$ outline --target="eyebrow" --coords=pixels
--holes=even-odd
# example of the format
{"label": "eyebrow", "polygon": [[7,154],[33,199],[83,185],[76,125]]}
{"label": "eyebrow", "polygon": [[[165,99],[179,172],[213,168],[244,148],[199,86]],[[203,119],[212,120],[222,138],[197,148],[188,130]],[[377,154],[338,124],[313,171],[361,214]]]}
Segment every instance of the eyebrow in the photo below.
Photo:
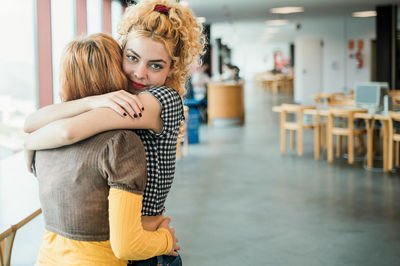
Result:
{"label": "eyebrow", "polygon": [[[148,60],[150,61],[148,62],[155,63],[161,62],[167,64],[167,62],[165,60],[161,59],[156,59],[152,60]],[[136,57],[141,58],[140,55],[133,50],[132,49],[128,49],[126,50],[134,54]]]}

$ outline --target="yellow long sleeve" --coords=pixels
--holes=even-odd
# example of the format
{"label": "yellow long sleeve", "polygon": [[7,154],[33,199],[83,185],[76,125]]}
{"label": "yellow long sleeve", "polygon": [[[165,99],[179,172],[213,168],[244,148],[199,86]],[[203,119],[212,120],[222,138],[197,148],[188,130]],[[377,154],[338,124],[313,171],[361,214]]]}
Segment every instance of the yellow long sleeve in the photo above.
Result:
{"label": "yellow long sleeve", "polygon": [[161,228],[157,229],[157,231],[147,231],[143,229],[141,222],[142,196],[122,190],[111,188],[109,194],[109,214],[110,236],[110,241],[113,252],[119,258],[125,260],[142,260],[156,256],[167,254],[171,251],[173,242],[172,237],[168,230]]}

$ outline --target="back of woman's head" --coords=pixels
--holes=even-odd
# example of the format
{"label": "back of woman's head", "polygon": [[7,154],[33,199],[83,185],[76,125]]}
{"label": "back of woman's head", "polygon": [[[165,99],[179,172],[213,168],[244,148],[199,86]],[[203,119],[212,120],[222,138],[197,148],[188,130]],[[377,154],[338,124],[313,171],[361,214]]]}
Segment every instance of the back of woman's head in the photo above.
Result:
{"label": "back of woman's head", "polygon": [[123,17],[118,26],[119,40],[123,49],[128,39],[136,37],[148,37],[163,43],[172,61],[171,66],[172,71],[165,83],[176,90],[181,96],[184,91],[184,85],[190,66],[197,55],[204,53],[205,38],[202,32],[202,26],[198,24],[192,11],[188,8],[178,3],[167,0],[142,0],[137,5],[133,5],[127,8]]}
{"label": "back of woman's head", "polygon": [[122,70],[122,52],[117,42],[110,36],[104,33],[100,33],[84,37],[80,37],[70,42],[66,47],[63,54],[61,62],[61,72],[60,77],[61,87],[60,96],[64,102],[94,95],[98,95],[110,92],[128,88],[128,81]]}

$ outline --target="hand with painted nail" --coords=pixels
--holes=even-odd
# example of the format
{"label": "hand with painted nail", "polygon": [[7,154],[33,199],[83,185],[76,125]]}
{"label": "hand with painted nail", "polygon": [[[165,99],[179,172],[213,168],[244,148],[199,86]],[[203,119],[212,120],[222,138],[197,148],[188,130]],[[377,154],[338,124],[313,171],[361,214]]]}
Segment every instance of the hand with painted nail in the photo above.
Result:
{"label": "hand with painted nail", "polygon": [[135,118],[142,116],[140,112],[144,111],[144,107],[140,100],[138,96],[135,95],[123,90],[113,92],[105,94],[89,97],[89,102],[91,109],[103,107],[107,107],[112,109],[116,112],[122,116],[126,116],[128,115]]}

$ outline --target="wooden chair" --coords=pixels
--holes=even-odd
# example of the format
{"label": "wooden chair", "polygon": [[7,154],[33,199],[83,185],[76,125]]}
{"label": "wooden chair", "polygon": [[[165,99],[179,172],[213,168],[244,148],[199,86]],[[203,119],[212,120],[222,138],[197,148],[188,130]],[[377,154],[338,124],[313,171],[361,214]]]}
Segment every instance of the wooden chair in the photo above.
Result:
{"label": "wooden chair", "polygon": [[[390,119],[389,120],[389,144],[388,151],[389,155],[388,159],[389,169],[393,169],[393,164],[397,167],[399,166],[400,156],[399,145],[400,147],[400,129],[396,129],[394,126],[395,121],[396,122],[400,124],[400,112],[390,112],[389,115]],[[393,161],[393,152],[395,149],[395,157]]]}
{"label": "wooden chair", "polygon": [[[298,156],[303,156],[303,133],[304,129],[313,129],[313,125],[304,125],[303,120],[303,113],[305,109],[316,109],[312,106],[304,106],[293,104],[281,104],[280,121],[280,140],[281,154],[284,155],[285,153],[286,134],[286,130],[290,130],[290,137],[291,149],[294,150],[295,146],[295,132],[297,131],[298,146],[297,150]],[[287,121],[287,114],[294,114],[298,117],[296,122]]]}
{"label": "wooden chair", "polygon": [[317,105],[322,104],[324,103],[328,105],[333,104],[339,100],[340,100],[346,97],[345,96],[344,93],[329,93],[319,92],[321,93],[317,93],[314,97],[314,99]]}
{"label": "wooden chair", "polygon": [[184,113],[185,121],[183,121],[179,130],[177,141],[177,152],[176,156],[179,161],[182,157],[182,143],[183,141],[184,151],[184,155],[187,156],[188,156],[189,152],[188,145],[188,134],[187,129],[188,117],[189,107],[185,106],[184,107]]}
{"label": "wooden chair", "polygon": [[[327,148],[328,162],[331,163],[333,162],[333,137],[334,135],[338,136],[337,141],[337,147],[336,154],[338,158],[341,153],[342,140],[342,136],[346,136],[348,139],[348,163],[353,165],[354,161],[354,137],[357,135],[361,146],[363,147],[363,135],[367,131],[364,129],[356,129],[354,126],[354,114],[357,112],[366,112],[366,110],[355,110],[339,108],[330,108],[329,111],[327,125]],[[338,118],[345,122],[339,125],[335,124]]]}
{"label": "wooden chair", "polygon": [[389,93],[390,97],[391,95],[392,101],[392,106],[396,108],[400,108],[400,90],[390,90]]}
{"label": "wooden chair", "polygon": [[14,225],[13,225],[5,231],[0,234],[0,265],[3,266],[10,266],[11,257],[13,245],[15,237],[17,230],[29,222],[41,213],[42,211],[43,210],[39,209],[18,223]]}

